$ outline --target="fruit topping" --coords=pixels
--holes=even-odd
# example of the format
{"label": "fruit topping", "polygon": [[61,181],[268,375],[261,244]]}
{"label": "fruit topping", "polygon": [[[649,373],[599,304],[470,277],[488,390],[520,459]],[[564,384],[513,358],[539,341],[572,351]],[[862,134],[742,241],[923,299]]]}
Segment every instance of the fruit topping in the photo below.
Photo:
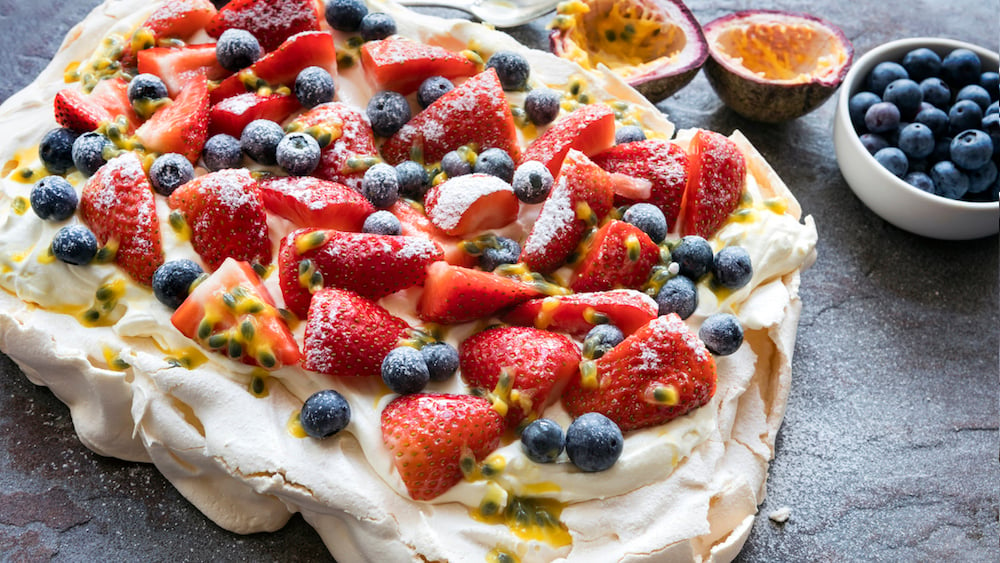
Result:
{"label": "fruit topping", "polygon": [[194,168],[190,161],[184,156],[176,153],[167,153],[156,158],[150,167],[149,174],[150,182],[157,193],[166,196],[171,195],[176,189],[194,178]]}
{"label": "fruit topping", "polygon": [[196,263],[187,259],[177,259],[166,262],[155,270],[152,280],[152,289],[157,300],[171,309],[177,309],[189,295],[194,284],[204,273],[203,269]]}
{"label": "fruit topping", "polygon": [[342,184],[356,191],[361,192],[361,182],[367,167],[363,163],[376,156],[378,152],[375,148],[375,137],[366,117],[350,106],[337,102],[317,106],[296,118],[288,128],[295,130],[309,130],[314,128],[323,133],[329,133],[331,141],[321,150],[319,165],[313,172],[314,176]]}
{"label": "fruit topping", "polygon": [[365,71],[379,89],[394,91],[404,95],[410,94],[428,80],[433,79],[428,85],[421,99],[421,106],[425,107],[431,103],[430,94],[435,93],[437,97],[453,88],[450,79],[472,76],[477,73],[476,64],[466,57],[438,46],[421,43],[399,36],[395,36],[385,39],[364,43],[361,47],[361,61]]}
{"label": "fruit topping", "polygon": [[530,75],[530,65],[524,56],[516,52],[500,50],[491,55],[486,62],[485,68],[495,70],[504,91],[520,91],[526,89],[528,79]]}
{"label": "fruit topping", "polygon": [[303,132],[292,132],[284,136],[275,149],[275,159],[277,164],[291,176],[305,176],[311,174],[319,165],[321,158],[321,148],[315,138]]}
{"label": "fruit topping", "polygon": [[576,292],[593,292],[621,288],[638,289],[646,282],[653,266],[660,260],[660,249],[647,235],[634,225],[618,220],[611,220],[598,229],[585,244],[586,250],[579,262],[575,267],[569,286]]}
{"label": "fruit topping", "polygon": [[62,262],[73,265],[85,265],[90,263],[95,257],[98,251],[98,241],[93,232],[84,225],[72,224],[60,228],[53,237],[51,248],[53,255]]}
{"label": "fruit topping", "polygon": [[409,103],[403,95],[397,92],[384,90],[375,93],[369,101],[366,112],[375,134],[382,137],[388,137],[400,130],[411,118],[411,112]]}
{"label": "fruit topping", "polygon": [[51,174],[64,174],[73,166],[72,147],[79,134],[71,129],[62,127],[49,130],[43,137],[39,145],[39,158]]}
{"label": "fruit topping", "polygon": [[209,129],[211,134],[224,133],[240,139],[242,144],[244,135],[253,140],[261,139],[255,128],[248,135],[247,127],[256,120],[271,121],[281,133],[270,147],[257,150],[257,146],[251,147],[247,154],[257,162],[267,165],[275,164],[274,152],[278,142],[285,135],[279,124],[299,108],[299,102],[292,95],[277,93],[263,95],[249,92],[223,99],[211,107]]}
{"label": "fruit topping", "polygon": [[323,103],[333,102],[335,94],[335,85],[332,75],[326,69],[316,66],[310,66],[299,72],[294,84],[294,93],[296,98],[303,107],[312,108]]}
{"label": "fruit topping", "polygon": [[231,28],[225,30],[218,38],[216,45],[216,56],[219,63],[222,67],[231,72],[236,72],[250,66],[259,59],[262,53],[261,47],[256,37],[244,29]]}
{"label": "fruit topping", "polygon": [[444,94],[454,89],[454,85],[452,81],[442,76],[430,76],[421,82],[417,90],[417,100],[421,109],[425,109]]}
{"label": "fruit topping", "polygon": [[581,339],[596,326],[606,323],[613,325],[626,335],[631,334],[648,323],[657,316],[657,304],[644,293],[633,290],[613,290],[602,292],[580,293],[561,296],[553,296],[529,300],[513,309],[502,318],[505,322],[559,332],[564,332]]}
{"label": "fruit topping", "polygon": [[694,313],[699,302],[697,289],[694,280],[684,275],[677,275],[667,280],[660,288],[655,296],[655,300],[658,306],[658,314],[663,315],[675,313],[682,319],[686,319]]}
{"label": "fruit topping", "polygon": [[512,182],[515,169],[515,163],[508,153],[498,148],[490,148],[478,154],[472,169],[473,173],[492,175],[502,180],[508,184]]}
{"label": "fruit topping", "polygon": [[515,194],[520,201],[530,204],[542,203],[548,196],[554,182],[553,175],[545,165],[535,160],[528,160],[519,165],[515,170],[512,180],[512,186]]}
{"label": "fruit topping", "polygon": [[539,126],[548,124],[555,120],[558,115],[561,108],[560,104],[561,98],[560,93],[550,88],[541,87],[532,89],[525,97],[524,106],[525,114],[532,123]]}
{"label": "fruit topping", "polygon": [[386,406],[381,415],[382,436],[398,473],[411,497],[416,500],[430,500],[445,492],[463,479],[463,466],[474,467],[498,446],[504,429],[503,419],[491,406],[489,400],[469,395],[431,394],[402,395]]}
{"label": "fruit topping", "polygon": [[597,103],[582,107],[556,121],[526,148],[521,162],[536,160],[542,162],[549,170],[556,177],[569,150],[574,149],[588,156],[593,156],[613,146],[615,130],[614,111],[607,104]]}
{"label": "fruit topping", "polygon": [[425,358],[418,349],[408,346],[399,346],[388,353],[381,364],[381,372],[382,380],[391,391],[403,395],[417,393],[423,390],[431,378]]}
{"label": "fruit topping", "polygon": [[425,321],[446,324],[460,323],[489,317],[507,308],[541,295],[541,291],[532,285],[510,278],[487,272],[451,265],[442,261],[431,263],[427,268],[427,279],[417,307],[418,315]]}
{"label": "fruit topping", "polygon": [[246,30],[256,38],[265,52],[272,51],[290,37],[301,32],[320,30],[319,22],[318,3],[312,0],[230,0],[220,10],[205,29],[210,36],[220,39],[225,30],[234,29]]}
{"label": "fruit topping", "polygon": [[63,89],[56,94],[54,101],[54,113],[57,123],[63,127],[78,132],[96,131],[103,124],[115,122],[119,116],[124,116],[126,126],[124,132],[131,132],[140,121],[129,101],[126,82],[121,78],[101,80],[89,95],[75,89]]}
{"label": "fruit topping", "polygon": [[435,381],[439,382],[448,380],[455,374],[459,367],[460,363],[459,353],[455,347],[445,342],[432,342],[421,347],[420,351],[428,368],[430,381]]}
{"label": "fruit topping", "polygon": [[327,438],[336,434],[347,427],[351,419],[351,412],[350,405],[346,398],[335,390],[329,389],[319,391],[309,396],[303,404],[299,414],[299,421],[304,431],[311,437],[319,439]]}
{"label": "fruit topping", "polygon": [[745,248],[738,246],[727,246],[715,254],[712,267],[712,273],[716,282],[723,287],[734,290],[744,287],[751,279],[753,272],[750,255]]}
{"label": "fruit topping", "polygon": [[422,200],[426,192],[430,186],[430,175],[424,167],[415,161],[407,160],[396,165],[397,178],[399,185],[399,195],[408,198],[419,201]]}
{"label": "fruit topping", "polygon": [[586,0],[582,2],[569,2],[562,4],[559,13],[550,25],[553,29],[550,36],[552,51],[562,57],[575,61],[585,68],[595,69],[600,64],[605,65],[654,103],[670,96],[692,80],[709,56],[701,26],[681,0],[643,0],[631,2],[618,2],[610,0]]}
{"label": "fruit topping", "polygon": [[204,146],[202,153],[202,160],[206,168],[210,171],[215,171],[239,167],[242,161],[243,154],[241,148],[239,139],[227,134],[221,133],[209,137]]}
{"label": "fruit topping", "polygon": [[599,413],[594,412],[581,415],[572,422],[566,432],[565,447],[571,462],[584,472],[597,472],[609,469],[616,463],[624,448],[624,437],[620,428],[613,420]]}
{"label": "fruit topping", "polygon": [[590,359],[595,359],[600,357],[623,341],[625,337],[624,333],[618,328],[611,324],[600,324],[593,327],[586,335],[583,342],[583,357]]}
{"label": "fruit topping", "polygon": [[556,421],[546,418],[539,418],[529,423],[521,433],[521,442],[522,450],[527,457],[536,463],[553,463],[563,451],[565,446],[565,437],[562,429]]}
{"label": "fruit topping", "polygon": [[75,139],[71,152],[74,165],[81,173],[87,176],[93,176],[107,161],[105,158],[105,149],[112,146],[111,142],[108,138],[101,134],[96,132],[88,132],[81,135]]}
{"label": "fruit topping", "polygon": [[347,32],[357,32],[360,26],[361,21],[368,12],[368,8],[363,0],[327,0],[324,13],[326,21],[334,29]]}
{"label": "fruit topping", "polygon": [[681,239],[671,251],[671,260],[678,265],[678,273],[689,278],[693,281],[697,281],[703,276],[709,272],[712,266],[714,257],[712,247],[705,238],[697,235],[687,235]]}
{"label": "fruit topping", "polygon": [[721,17],[705,25],[704,32],[710,55],[705,65],[706,76],[714,90],[728,107],[748,119],[765,122],[778,122],[796,118],[817,108],[834,92],[844,78],[852,63],[854,48],[841,29],[828,22],[810,15],[766,10],[748,10]]}
{"label": "fruit topping", "polygon": [[209,106],[208,84],[204,75],[191,78],[183,87],[173,102],[157,110],[150,119],[141,125],[135,132],[136,137],[146,149],[160,153],[180,153],[193,163],[198,160],[208,136]]}
{"label": "fruit topping", "polygon": [[361,231],[366,233],[396,236],[402,234],[402,225],[398,218],[390,212],[386,210],[379,210],[367,216],[364,220]]}
{"label": "fruit topping", "polygon": [[705,130],[699,130],[692,139],[689,149],[690,169],[683,202],[681,230],[684,235],[693,234],[708,237],[715,233],[739,204],[745,183],[747,170],[744,156],[732,141],[720,134]]}
{"label": "fruit topping", "polygon": [[730,355],[737,351],[743,342],[743,329],[741,323],[734,315],[727,313],[717,313],[706,318],[699,330],[699,337],[704,343],[706,348],[712,353],[719,356]]}
{"label": "fruit topping", "polygon": [[289,220],[299,227],[316,227],[335,230],[357,232],[361,230],[367,218],[374,212],[374,208],[363,196],[341,184],[307,176],[301,177],[273,177],[262,179],[259,184],[264,205],[268,211]]}
{"label": "fruit topping", "polygon": [[657,207],[648,203],[638,203],[629,207],[622,216],[622,220],[637,227],[647,235],[654,244],[658,244],[662,242],[666,236],[668,228],[666,219],[662,211]]}
{"label": "fruit topping", "polygon": [[477,241],[482,240],[482,249],[479,258],[479,265],[485,271],[493,271],[500,266],[506,264],[516,264],[519,258],[521,250],[520,245],[514,240],[506,237],[487,235],[483,237],[477,237]]}
{"label": "fruit topping", "polygon": [[268,291],[250,264],[227,258],[216,271],[195,286],[171,317],[172,324],[183,334],[207,349],[215,351],[246,364],[271,370],[298,363],[301,356],[300,350]]}
{"label": "fruit topping", "polygon": [[377,163],[365,171],[361,185],[361,193],[374,207],[382,209],[390,207],[398,200],[399,192],[399,180],[397,171],[393,166],[383,163]]}
{"label": "fruit topping", "polygon": [[618,127],[615,134],[615,144],[618,145],[641,141],[647,138],[644,130],[640,127],[636,125],[623,125],[625,126]]}
{"label": "fruit topping", "polygon": [[[660,140],[640,140],[615,146],[594,156],[593,159],[596,164],[611,173],[623,175],[650,182],[649,195],[640,201],[656,206],[662,212],[666,221],[668,231],[673,230],[680,213],[691,164],[688,155],[676,144]],[[639,202],[635,199],[616,194],[615,201],[616,206],[626,205]]]}
{"label": "fruit topping", "polygon": [[489,229],[503,227],[517,219],[519,204],[511,185],[492,175],[476,173],[449,179],[431,188],[426,194],[425,203],[426,214],[433,224],[449,235],[462,236]]}
{"label": "fruit topping", "polygon": [[358,31],[363,41],[367,42],[386,39],[396,33],[397,29],[395,20],[388,14],[380,12],[368,12],[361,20]]}
{"label": "fruit topping", "polygon": [[29,195],[31,207],[38,217],[44,220],[58,222],[69,218],[76,212],[79,198],[73,186],[65,179],[59,176],[46,176],[34,184]]}
{"label": "fruit topping", "polygon": [[188,82],[204,75],[210,80],[221,80],[232,74],[219,64],[214,43],[205,45],[191,45],[179,47],[155,47],[138,52],[138,69],[140,73],[149,74],[159,77],[165,85],[171,97],[176,97]]}
{"label": "fruit topping", "polygon": [[[241,148],[245,154],[258,163],[265,165],[276,165],[276,156],[277,146],[284,137],[285,131],[276,121],[269,118],[254,118],[241,128],[240,140]],[[213,107],[213,110],[245,96],[254,96],[250,99],[257,99],[256,94],[243,94],[223,101]]]}

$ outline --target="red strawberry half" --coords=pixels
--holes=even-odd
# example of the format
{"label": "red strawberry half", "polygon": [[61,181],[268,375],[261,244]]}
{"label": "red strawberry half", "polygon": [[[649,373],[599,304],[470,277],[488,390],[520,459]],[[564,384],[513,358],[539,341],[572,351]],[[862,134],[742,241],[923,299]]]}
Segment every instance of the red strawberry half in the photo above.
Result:
{"label": "red strawberry half", "polygon": [[142,27],[150,31],[156,39],[171,38],[186,40],[195,33],[205,28],[217,13],[215,6],[208,0],[170,0],[172,1],[155,9],[143,24]]}
{"label": "red strawberry half", "polygon": [[233,28],[247,30],[256,37],[265,51],[270,51],[276,48],[289,37],[301,32],[320,30],[320,16],[318,12],[318,4],[313,0],[230,0],[211,21],[206,29],[210,36],[217,38],[226,30]]}
{"label": "red strawberry half", "polygon": [[82,219],[94,233],[101,245],[117,246],[115,262],[139,283],[150,285],[153,273],[164,261],[159,223],[152,189],[139,158],[135,153],[126,152],[104,164],[88,181],[81,192],[80,207]]}
{"label": "red strawberry half", "polygon": [[382,411],[381,422],[383,441],[389,449],[395,467],[412,498],[416,500],[431,500],[448,490],[464,478],[461,466],[463,458],[471,458],[478,463],[498,447],[504,428],[503,420],[486,399],[469,395],[429,394],[415,394],[397,397]]}
{"label": "red strawberry half", "polygon": [[260,86],[269,85],[273,91],[280,85],[292,87],[296,78],[302,69],[311,66],[319,66],[327,70],[336,78],[337,66],[335,49],[332,36],[329,32],[307,31],[291,36],[275,50],[264,55],[249,67],[226,79],[212,91],[211,100],[213,104],[226,98],[250,91],[256,91]]}
{"label": "red strawberry half", "polygon": [[148,150],[160,153],[178,153],[184,155],[193,163],[197,162],[208,136],[209,103],[207,80],[203,75],[189,80],[172,103],[158,110],[141,126],[136,131],[135,136],[143,145]]}
{"label": "red strawberry half", "polygon": [[291,233],[282,240],[279,261],[279,276],[285,302],[289,309],[300,316],[307,310],[313,292],[319,287],[336,287],[353,291],[367,298],[377,300],[397,291],[424,283],[427,265],[442,258],[442,250],[426,238],[348,232],[314,229],[301,229]]}
{"label": "red strawberry half", "polygon": [[445,233],[431,222],[424,213],[421,205],[412,201],[401,199],[392,205],[388,210],[400,220],[402,228],[402,234],[408,236],[417,236],[427,238],[438,244],[444,251],[444,260],[450,264],[471,268],[479,262],[477,257],[464,250],[461,237],[454,237]]}
{"label": "red strawberry half", "polygon": [[179,210],[190,228],[192,245],[211,270],[219,267],[226,258],[266,265],[270,263],[272,251],[266,221],[266,213],[257,183],[246,169],[225,169],[198,177],[180,187],[169,196],[168,201],[171,208]]}
{"label": "red strawberry half", "polygon": [[707,403],[714,395],[716,384],[716,367],[713,357],[695,333],[675,314],[672,313],[655,319],[595,361],[596,378],[573,377],[563,393],[563,403],[570,415],[579,416],[588,412],[599,412],[616,422],[624,432],[665,423]]}
{"label": "red strawberry half", "polygon": [[[651,182],[650,195],[640,200],[656,206],[664,213],[667,220],[668,231],[673,229],[680,211],[688,176],[689,159],[686,153],[676,144],[653,139],[615,145],[615,146],[594,156],[592,161],[609,172],[621,174]],[[615,206],[635,204],[639,199],[615,196]]]}
{"label": "red strawberry half", "polygon": [[418,314],[424,321],[448,324],[465,322],[491,316],[506,308],[541,295],[540,291],[533,286],[511,278],[503,277],[492,273],[451,265],[442,261],[432,263],[428,268],[424,291],[418,304]]}
{"label": "red strawberry half", "polygon": [[407,334],[409,327],[405,321],[393,315],[374,302],[355,293],[335,288],[325,288],[316,293],[308,310],[303,347],[305,368],[320,373],[339,376],[366,376],[379,375],[383,359]]}
{"label": "red strawberry half", "polygon": [[392,36],[385,39],[366,42],[361,47],[361,59],[363,67],[379,89],[396,91],[406,96],[415,91],[426,78],[433,76],[442,76],[449,79],[472,76],[477,73],[477,67],[469,58],[440,47],[417,42],[401,36]]}
{"label": "red strawberry half", "polygon": [[221,133],[230,135],[238,139],[246,125],[257,119],[266,119],[280,124],[293,112],[300,107],[298,100],[292,95],[275,93],[267,95],[260,95],[248,92],[223,100],[211,107],[209,129],[210,136]]}
{"label": "red strawberry half", "polygon": [[576,266],[570,286],[576,292],[589,292],[623,288],[639,289],[646,281],[653,266],[659,261],[660,250],[647,234],[634,225],[618,220],[612,220],[601,227],[590,240],[585,254]]}
{"label": "red strawberry half", "polygon": [[201,44],[178,47],[156,47],[140,51],[137,56],[139,72],[153,74],[161,78],[166,86],[171,97],[176,97],[187,83],[203,75],[210,80],[220,80],[232,74],[218,63],[215,44]]}
{"label": "red strawberry half", "polygon": [[708,238],[717,231],[739,204],[746,179],[746,159],[733,142],[721,134],[705,130],[699,130],[692,139],[689,150],[691,172],[688,178],[682,212],[681,230],[684,235],[693,234]]}
{"label": "red strawberry half", "polygon": [[504,321],[513,324],[568,333],[578,338],[582,338],[597,324],[607,322],[617,327],[627,336],[645,325],[658,315],[658,307],[655,301],[644,293],[633,290],[613,290],[604,292],[582,293],[533,299],[516,307],[503,317]]}
{"label": "red strawberry half", "polygon": [[261,180],[260,187],[265,207],[271,212],[291,221],[300,227],[316,227],[344,231],[360,232],[366,218],[376,210],[365,197],[341,184],[308,176],[292,176],[288,177],[272,177]]}
{"label": "red strawberry half", "polygon": [[54,112],[56,120],[61,126],[80,132],[88,132],[98,129],[102,124],[114,121],[118,116],[125,116],[127,123],[127,133],[131,133],[141,120],[131,106],[127,94],[127,83],[120,77],[100,81],[89,95],[74,89],[65,89],[58,92],[54,100]]}
{"label": "red strawberry half", "polygon": [[320,162],[312,175],[328,180],[341,183],[359,192],[367,165],[362,163],[378,156],[373,133],[367,118],[357,110],[343,103],[333,102],[318,106],[297,117],[290,128],[297,129],[317,128],[331,135],[332,141],[322,150]]}
{"label": "red strawberry half", "polygon": [[462,378],[469,386],[488,392],[496,391],[502,373],[510,379],[509,388],[505,388],[500,398],[506,405],[507,410],[505,418],[508,428],[516,428],[525,418],[529,421],[541,416],[545,408],[557,400],[569,379],[577,375],[581,354],[579,347],[566,336],[534,328],[524,327],[499,327],[480,332],[465,340],[460,347],[460,363]]}
{"label": "red strawberry half", "polygon": [[548,167],[553,176],[557,175],[569,150],[574,149],[591,156],[601,152],[614,145],[615,127],[614,112],[607,104],[598,103],[584,106],[561,118],[555,122],[540,136],[527,147],[521,161],[538,160]]}
{"label": "red strawberry half", "polygon": [[427,217],[444,232],[453,236],[462,236],[488,229],[503,227],[516,220],[519,209],[519,202],[510,184],[493,175],[485,174],[469,174],[455,177],[430,188],[425,197],[425,206]]}

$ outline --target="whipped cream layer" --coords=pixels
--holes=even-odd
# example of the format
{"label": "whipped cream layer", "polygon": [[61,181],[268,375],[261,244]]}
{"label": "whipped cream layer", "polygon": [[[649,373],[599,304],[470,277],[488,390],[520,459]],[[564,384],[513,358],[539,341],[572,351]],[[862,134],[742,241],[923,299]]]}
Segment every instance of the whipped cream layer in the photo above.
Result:
{"label": "whipped cream layer", "polygon": [[[581,473],[565,460],[547,466],[527,461],[517,440],[501,446],[486,462],[502,469],[491,477],[464,481],[432,502],[411,501],[381,439],[380,413],[393,396],[379,380],[328,377],[293,366],[267,373],[200,349],[170,325],[170,311],[113,265],[68,266],[52,258],[46,247],[61,224],[42,221],[25,205],[31,186],[5,175],[0,181],[0,345],[35,383],[48,386],[70,408],[80,440],[100,454],[153,463],[196,506],[221,526],[244,533],[278,529],[295,512],[302,512],[339,560],[482,560],[504,551],[525,561],[659,559],[681,560],[732,559],[742,545],[759,504],[790,381],[790,362],[798,316],[798,273],[813,260],[817,232],[809,216],[802,222],[794,197],[744,137],[733,135],[749,161],[747,195],[738,214],[710,241],[717,249],[732,243],[747,247],[754,265],[754,279],[743,289],[722,296],[701,283],[699,308],[687,322],[695,329],[708,315],[721,311],[736,313],[746,329],[745,345],[734,355],[718,358],[719,387],[711,403],[667,424],[627,433],[623,455],[612,469],[598,474]],[[532,83],[564,90],[577,83],[596,101],[627,101],[629,116],[657,137],[672,138],[674,131],[667,118],[605,68],[591,73],[566,60],[521,46],[509,36],[466,21],[433,19],[390,4],[370,3],[373,9],[393,13],[402,35],[458,51],[473,46],[485,55],[501,49],[521,51],[532,64]],[[4,170],[38,166],[37,145],[44,133],[55,126],[51,104],[69,64],[87,59],[107,34],[129,34],[154,7],[141,0],[107,1],[70,32],[58,54],[35,82],[0,106],[0,126],[12,133],[0,148]],[[293,423],[305,397],[328,387],[339,390],[352,403],[352,423],[335,437],[321,441],[302,437]],[[523,530],[483,518],[476,509],[487,498],[508,502],[529,498],[557,514],[569,534],[537,529]],[[363,108],[374,90],[357,64],[337,77],[338,100]],[[169,212],[163,197],[156,198],[167,259],[199,257],[166,223]],[[412,311],[421,290],[415,287],[385,298],[379,303],[417,327],[421,324]],[[523,205],[518,221],[494,232],[523,241],[541,206]],[[484,324],[472,323],[447,328],[446,339],[456,347]],[[106,305],[96,294],[111,287],[116,300],[95,323],[85,319],[86,312]],[[294,227],[286,221],[268,218],[273,247]],[[459,375],[447,382],[430,384],[428,391],[468,393]],[[545,414],[567,427],[571,419],[556,403]],[[281,303],[275,272],[265,282]],[[85,180],[74,172],[68,179],[80,190]],[[681,132],[676,141],[684,147],[692,132]],[[522,142],[529,142],[536,132],[522,129]],[[521,104],[523,94],[510,94],[511,104]],[[301,343],[303,322],[294,331]]]}

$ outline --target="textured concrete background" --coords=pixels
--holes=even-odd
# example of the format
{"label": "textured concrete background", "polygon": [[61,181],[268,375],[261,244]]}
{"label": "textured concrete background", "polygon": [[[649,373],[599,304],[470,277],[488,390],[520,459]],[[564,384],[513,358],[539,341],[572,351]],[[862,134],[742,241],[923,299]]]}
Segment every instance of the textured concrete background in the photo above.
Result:
{"label": "textured concrete background", "polygon": [[[820,233],[819,260],[803,277],[801,293],[805,303],[796,350],[792,392],[768,486],[769,493],[740,561],[782,561],[938,560],[999,561],[998,494],[998,237],[969,242],[941,242],[915,236],[892,227],[873,214],[850,192],[838,170],[831,139],[833,99],[808,116],[783,125],[758,126],[727,111],[702,77],[660,105],[680,127],[700,126],[728,133],[736,127],[745,132],[792,188],[806,213],[814,215]],[[0,561],[265,561],[321,561],[331,559],[315,533],[298,517],[279,533],[238,536],[219,529],[188,504],[152,467],[103,458],[86,450],[75,437],[67,409],[48,392],[27,382],[6,356],[0,360]],[[764,8],[808,12],[841,25],[859,55],[887,40],[922,35],[958,38],[997,50],[999,0],[944,2],[916,0],[708,2],[691,0],[687,3],[702,24],[734,10]],[[0,101],[25,86],[46,63],[71,25],[84,17],[97,0],[43,1],[0,0]],[[545,37],[539,24],[515,30],[522,42],[538,43]],[[791,520],[779,526],[765,515],[785,505],[791,509]]]}

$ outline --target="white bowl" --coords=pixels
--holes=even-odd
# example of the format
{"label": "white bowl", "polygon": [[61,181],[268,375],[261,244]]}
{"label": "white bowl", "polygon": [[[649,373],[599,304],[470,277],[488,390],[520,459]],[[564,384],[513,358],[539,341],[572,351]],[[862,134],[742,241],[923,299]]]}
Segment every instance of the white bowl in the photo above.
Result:
{"label": "white bowl", "polygon": [[862,144],[851,123],[848,108],[848,99],[863,87],[865,78],[875,65],[883,61],[901,61],[904,55],[915,48],[926,47],[942,56],[957,48],[967,48],[978,54],[982,61],[984,71],[997,70],[1000,63],[997,53],[978,46],[954,40],[927,37],[897,40],[876,47],[857,60],[842,83],[834,120],[834,144],[839,167],[848,184],[861,201],[885,220],[902,229],[931,238],[950,240],[966,240],[997,234],[1000,230],[1000,202],[969,202],[949,199],[926,192],[910,185],[881,166]]}

